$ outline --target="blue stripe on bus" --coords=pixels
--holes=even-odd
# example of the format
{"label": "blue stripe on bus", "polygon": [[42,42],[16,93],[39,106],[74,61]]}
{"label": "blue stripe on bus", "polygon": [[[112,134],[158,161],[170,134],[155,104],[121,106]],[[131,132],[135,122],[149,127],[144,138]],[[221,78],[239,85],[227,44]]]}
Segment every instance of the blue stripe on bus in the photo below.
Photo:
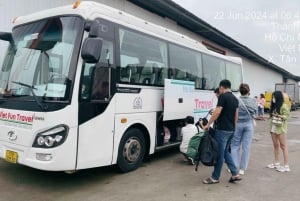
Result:
{"label": "blue stripe on bus", "polygon": [[208,110],[200,110],[196,109],[195,108],[194,113],[208,113],[210,111]]}
{"label": "blue stripe on bus", "polygon": [[188,81],[173,80],[172,79],[171,84],[187,85],[189,85],[194,86],[194,82]]}

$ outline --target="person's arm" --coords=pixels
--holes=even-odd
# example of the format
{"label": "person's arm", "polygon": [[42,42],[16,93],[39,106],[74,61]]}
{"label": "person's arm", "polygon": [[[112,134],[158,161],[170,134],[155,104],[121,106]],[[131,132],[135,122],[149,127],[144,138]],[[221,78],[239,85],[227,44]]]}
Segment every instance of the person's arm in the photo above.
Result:
{"label": "person's arm", "polygon": [[184,129],[184,127],[182,127],[180,132],[180,136],[183,137]]}
{"label": "person's arm", "polygon": [[235,124],[237,124],[238,118],[238,111],[239,109],[237,107],[235,114]]}
{"label": "person's arm", "polygon": [[216,120],[217,120],[220,115],[223,108],[224,107],[217,106],[214,111],[206,126],[204,126],[203,130],[208,130],[211,124]]}
{"label": "person's arm", "polygon": [[275,114],[274,116],[278,117],[284,120],[287,120],[290,113],[288,108],[285,104],[281,109],[281,114]]}
{"label": "person's arm", "polygon": [[255,118],[257,115],[258,108],[256,102],[254,98],[252,102],[251,100],[249,107],[248,108],[247,106],[248,110],[253,118]]}

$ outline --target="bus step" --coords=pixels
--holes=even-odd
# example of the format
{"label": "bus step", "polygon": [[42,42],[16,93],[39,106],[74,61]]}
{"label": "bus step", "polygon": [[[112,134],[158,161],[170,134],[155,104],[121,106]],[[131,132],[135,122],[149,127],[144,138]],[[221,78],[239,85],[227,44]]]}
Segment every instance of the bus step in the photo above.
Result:
{"label": "bus step", "polygon": [[182,143],[180,142],[173,142],[171,143],[165,144],[157,147],[155,148],[155,152],[156,152],[168,149],[173,147],[177,147]]}

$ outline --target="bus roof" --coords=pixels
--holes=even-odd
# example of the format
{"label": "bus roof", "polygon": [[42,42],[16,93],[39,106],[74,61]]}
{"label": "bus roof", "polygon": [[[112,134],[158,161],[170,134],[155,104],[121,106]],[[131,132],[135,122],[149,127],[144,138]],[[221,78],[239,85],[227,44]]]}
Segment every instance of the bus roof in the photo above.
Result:
{"label": "bus roof", "polygon": [[235,63],[242,64],[242,60],[237,57],[230,57],[208,50],[201,42],[179,33],[161,26],[155,24],[142,19],[132,15],[120,10],[113,8],[103,4],[90,1],[85,1],[80,3],[80,4],[77,8],[73,8],[73,5],[69,5],[45,10],[34,13],[29,15],[18,17],[15,22],[15,26],[50,17],[66,15],[77,15],[82,17],[87,20],[93,20],[97,18],[102,18],[113,22],[148,34],[183,46],[208,54],[230,61]]}

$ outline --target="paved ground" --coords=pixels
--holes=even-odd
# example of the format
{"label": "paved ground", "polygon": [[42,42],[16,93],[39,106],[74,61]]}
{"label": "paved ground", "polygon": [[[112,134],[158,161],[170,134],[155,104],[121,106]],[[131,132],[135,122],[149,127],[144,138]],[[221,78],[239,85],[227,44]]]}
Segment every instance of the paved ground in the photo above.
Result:
{"label": "paved ground", "polygon": [[289,122],[288,143],[290,151],[290,164],[292,171],[288,173],[281,173],[265,168],[265,165],[273,161],[272,145],[268,130],[268,121],[259,121],[256,129],[255,138],[253,142],[250,166],[241,182],[237,184],[232,184],[228,183],[229,175],[224,168],[220,184],[212,185],[203,185],[200,180],[207,178],[211,174],[212,168],[201,166],[198,172],[194,172],[194,167],[181,163],[181,157],[177,150],[170,150],[154,155],[137,170],[127,174],[118,174],[113,167],[103,168],[98,168],[81,171],[72,175],[67,175],[63,173],[45,172],[36,170],[23,166],[10,164],[4,161],[0,160],[0,201],[49,201],[53,200],[66,201],[92,201],[96,200],[107,201],[181,201],[189,200],[190,201],[196,200],[215,201],[261,201],[292,201],[299,200],[300,196],[299,186],[300,164],[299,156],[300,152],[300,111],[292,112]]}

